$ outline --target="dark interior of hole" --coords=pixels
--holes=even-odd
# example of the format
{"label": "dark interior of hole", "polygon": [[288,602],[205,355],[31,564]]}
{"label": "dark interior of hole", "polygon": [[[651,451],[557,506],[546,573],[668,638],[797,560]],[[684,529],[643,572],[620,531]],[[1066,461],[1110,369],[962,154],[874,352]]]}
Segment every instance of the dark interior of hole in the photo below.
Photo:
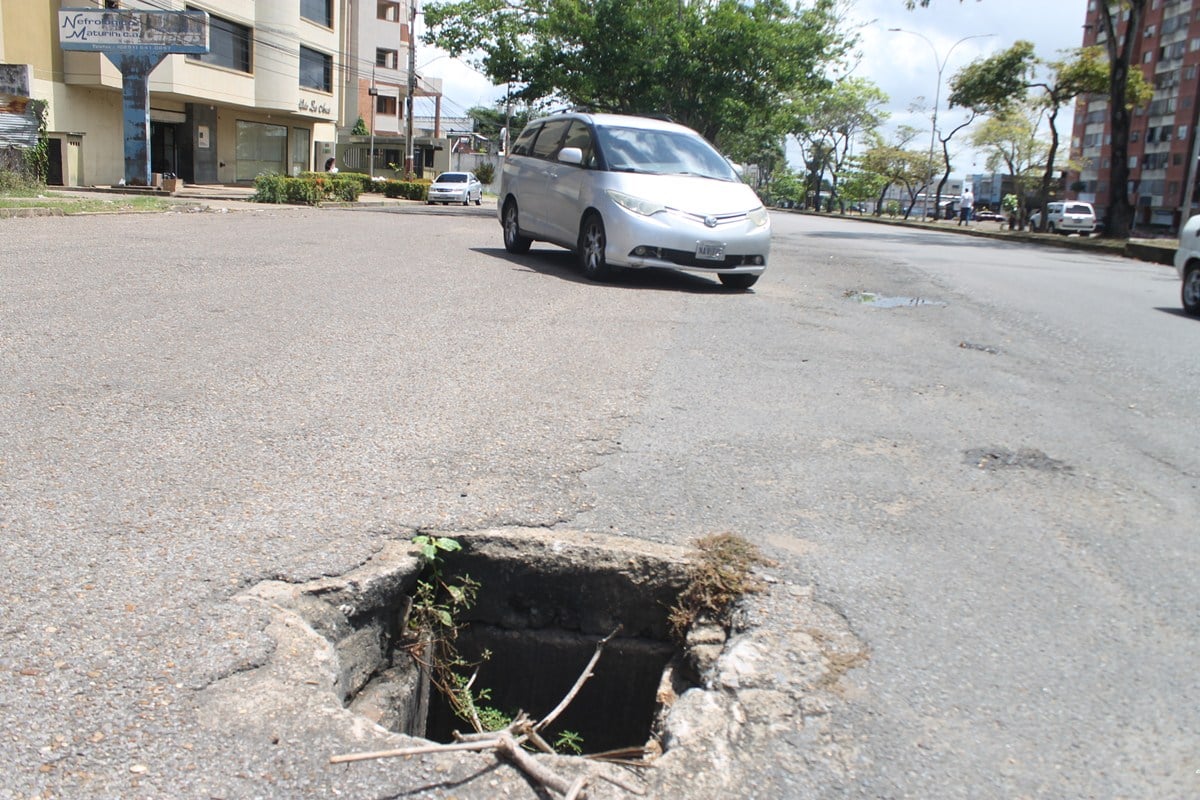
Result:
{"label": "dark interior of hole", "polygon": [[[579,735],[584,753],[591,753],[641,746],[648,742],[657,710],[656,695],[665,668],[677,651],[671,644],[645,639],[617,639],[607,642],[591,676],[565,711],[543,735],[552,745],[561,731],[571,731]],[[475,623],[461,634],[458,643],[460,652],[472,662],[486,649],[492,657],[481,665],[474,687],[490,689],[491,699],[488,704],[511,716],[521,709],[536,720],[548,715],[569,692],[593,654],[599,638],[554,630],[530,630],[512,631]],[[431,700],[426,736],[436,741],[453,741],[452,731],[471,731],[469,724],[456,717],[441,696]]]}
{"label": "dark interior of hole", "polygon": [[[576,554],[570,559],[537,548],[506,548],[505,543],[468,543],[446,560],[446,582],[455,583],[457,575],[468,575],[480,585],[475,604],[459,621],[465,625],[456,644],[463,658],[476,662],[485,649],[492,657],[481,666],[473,688],[490,690],[489,705],[509,715],[522,710],[535,720],[544,717],[565,697],[592,656],[599,641],[619,627],[620,631],[605,647],[592,676],[545,736],[550,743],[564,729],[579,734],[586,754],[643,745],[650,739],[658,707],[655,700],[665,667],[681,651],[669,638],[668,614],[687,579],[680,564],[648,557]],[[455,716],[443,698],[433,692],[424,736],[437,741],[451,741],[453,730],[468,731],[471,725]]]}

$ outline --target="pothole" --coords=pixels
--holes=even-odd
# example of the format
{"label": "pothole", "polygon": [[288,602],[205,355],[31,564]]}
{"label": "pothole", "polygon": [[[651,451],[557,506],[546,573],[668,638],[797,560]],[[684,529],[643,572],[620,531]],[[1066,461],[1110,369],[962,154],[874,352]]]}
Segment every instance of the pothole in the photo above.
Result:
{"label": "pothole", "polygon": [[957,346],[961,349],[965,349],[978,351],[993,355],[997,355],[1000,354],[1000,349],[994,346],[963,341]]}
{"label": "pothole", "polygon": [[927,306],[945,306],[946,302],[919,297],[891,296],[884,296],[871,292],[848,291],[842,293],[845,298],[876,308],[893,308]]}
{"label": "pothole", "polygon": [[1014,451],[1004,448],[979,448],[965,451],[965,462],[984,470],[994,470],[1012,468],[1018,468],[1057,472],[1070,472],[1073,468],[1060,460],[1052,458],[1040,450],[1029,448],[1025,448]]}
{"label": "pothole", "polygon": [[[687,648],[672,637],[669,615],[688,579],[682,552],[640,544],[621,547],[492,533],[456,536],[463,549],[445,556],[441,578],[450,585],[467,575],[478,586],[474,605],[456,616],[461,629],[455,644],[464,661],[478,668],[463,675],[490,708],[509,718],[521,711],[536,720],[545,717],[567,696],[602,639],[611,635],[593,672],[544,737],[552,742],[564,733],[586,753],[655,748],[664,710],[672,698],[695,685],[706,661],[716,657],[725,634],[717,628],[717,652],[711,652],[714,631],[706,630],[707,647]],[[404,627],[420,571],[409,563],[394,572],[389,588],[334,585],[311,592],[328,610],[310,608],[310,623],[330,639],[338,653],[340,695],[349,709],[392,731],[440,742],[454,742],[457,733],[473,733],[470,723],[456,715],[443,695],[431,687],[427,655]]]}
{"label": "pothole", "polygon": [[[851,745],[836,738],[832,715],[870,654],[839,612],[815,600],[812,588],[780,580],[759,567],[750,574],[754,588],[719,623],[692,624],[682,644],[671,634],[670,607],[700,608],[695,589],[714,585],[693,577],[715,563],[711,555],[631,538],[538,529],[506,529],[452,535],[464,548],[446,559],[446,568],[470,573],[481,587],[459,647],[466,656],[488,647],[494,656],[473,680],[490,691],[488,703],[510,713],[519,709],[537,720],[562,699],[603,638],[611,635],[582,690],[545,736],[571,730],[585,754],[617,750],[603,761],[538,754],[541,765],[586,781],[597,798],[609,797],[600,785],[642,787],[636,792],[658,797],[738,797],[756,780],[779,796],[791,794],[797,774],[763,774],[763,758],[803,759],[805,783],[816,797],[855,757]],[[389,768],[320,773],[341,788],[343,780],[394,792],[396,786],[475,785],[483,797],[527,790],[531,773],[508,749],[493,756],[519,769],[492,773],[474,742],[452,745],[431,743],[471,726],[444,712],[407,651],[401,622],[424,568],[410,541],[389,540],[367,562],[346,574],[299,583],[265,580],[238,598],[265,611],[274,650],[262,664],[234,672],[207,689],[200,717],[207,727],[274,752],[282,729],[326,746],[330,764],[386,758]]]}

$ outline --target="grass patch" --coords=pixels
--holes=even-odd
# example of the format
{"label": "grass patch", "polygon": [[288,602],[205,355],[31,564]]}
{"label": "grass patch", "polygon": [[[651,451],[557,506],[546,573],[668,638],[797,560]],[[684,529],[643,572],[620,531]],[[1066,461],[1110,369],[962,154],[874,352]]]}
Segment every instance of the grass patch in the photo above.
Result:
{"label": "grass patch", "polygon": [[167,210],[175,204],[161,198],[130,195],[117,195],[110,199],[75,197],[47,192],[38,193],[35,189],[26,191],[7,192],[0,196],[0,209],[19,209],[34,208],[57,209],[66,215],[88,213],[155,212]]}
{"label": "grass patch", "polygon": [[728,628],[734,603],[745,594],[762,590],[765,584],[751,572],[755,567],[772,565],[754,544],[733,534],[723,533],[702,537],[696,544],[696,553],[689,569],[688,584],[678,598],[677,604],[670,610],[669,622],[674,633],[681,639],[696,621],[701,619],[714,622]]}

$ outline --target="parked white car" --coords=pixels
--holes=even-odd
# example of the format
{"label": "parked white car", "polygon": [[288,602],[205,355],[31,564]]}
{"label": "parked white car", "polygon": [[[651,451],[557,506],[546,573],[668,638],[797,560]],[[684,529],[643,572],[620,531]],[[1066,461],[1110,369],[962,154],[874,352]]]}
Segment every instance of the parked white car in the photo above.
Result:
{"label": "parked white car", "polygon": [[518,136],[502,166],[497,207],[507,251],[525,254],[534,240],[550,242],[576,251],[583,274],[594,280],[609,279],[618,268],[664,267],[712,274],[730,288],[748,289],[765,270],[770,248],[770,218],[759,197],[739,177],[732,164],[697,133],[686,127],[657,119],[619,115],[567,113],[532,121]]}
{"label": "parked white car", "polygon": [[[1092,233],[1096,227],[1096,218],[1094,208],[1090,203],[1079,201],[1053,202],[1047,204],[1047,222],[1046,231],[1050,233]],[[1041,214],[1040,210],[1030,216],[1029,223],[1034,230],[1040,229]]]}
{"label": "parked white car", "polygon": [[448,204],[452,202],[468,205],[472,201],[477,205],[481,205],[482,191],[482,184],[472,172],[446,172],[437,176],[428,189],[427,200],[429,204],[439,203]]}
{"label": "parked white car", "polygon": [[1180,233],[1178,246],[1174,259],[1174,263],[1182,283],[1181,292],[1181,300],[1184,311],[1189,315],[1200,317],[1200,216],[1192,216],[1185,224]]}

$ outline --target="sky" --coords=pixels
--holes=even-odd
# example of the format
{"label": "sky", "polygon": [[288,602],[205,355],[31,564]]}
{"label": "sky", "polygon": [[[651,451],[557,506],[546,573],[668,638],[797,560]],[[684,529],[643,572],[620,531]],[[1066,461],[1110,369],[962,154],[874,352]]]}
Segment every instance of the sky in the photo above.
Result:
{"label": "sky", "polygon": [[[851,23],[859,28],[861,57],[851,74],[872,81],[888,95],[889,129],[904,123],[925,131],[922,144],[928,149],[932,121],[930,114],[934,98],[939,97],[938,128],[945,132],[965,118],[957,111],[946,107],[949,79],[959,69],[974,60],[1004,50],[1022,38],[1033,42],[1038,56],[1056,58],[1062,50],[1081,46],[1087,0],[931,0],[930,7],[906,10],[904,0],[854,0],[850,10]],[[461,116],[471,106],[489,105],[505,96],[505,86],[495,86],[461,59],[453,59],[432,47],[421,46],[417,54],[418,72],[427,77],[440,77],[443,81],[443,116]],[[961,176],[984,171],[983,159],[964,145],[956,154],[954,144],[964,132],[952,142],[953,175]],[[789,159],[795,168],[799,162],[794,145],[789,148]],[[943,64],[939,93],[938,64]],[[900,28],[914,33],[892,32],[888,28]]]}

